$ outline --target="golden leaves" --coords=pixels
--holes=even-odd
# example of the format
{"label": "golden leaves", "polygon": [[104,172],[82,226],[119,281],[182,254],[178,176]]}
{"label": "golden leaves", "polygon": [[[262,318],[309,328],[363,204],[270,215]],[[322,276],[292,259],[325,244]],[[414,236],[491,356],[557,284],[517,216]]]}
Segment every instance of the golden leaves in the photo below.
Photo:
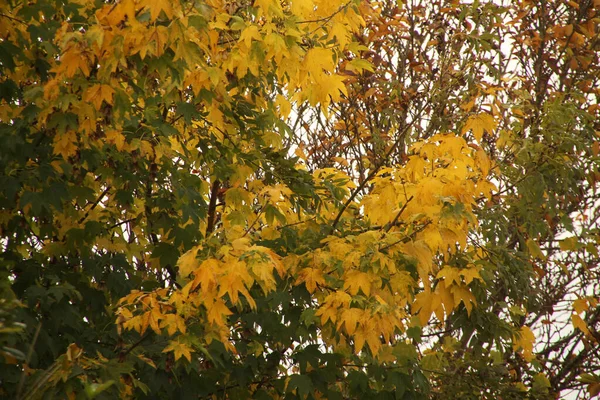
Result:
{"label": "golden leaves", "polygon": [[191,363],[191,352],[194,350],[187,345],[179,340],[172,340],[166,348],[162,352],[164,353],[173,351],[176,362],[179,358],[184,357]]}
{"label": "golden leaves", "polygon": [[535,342],[535,336],[532,331],[528,326],[522,326],[513,336],[513,348],[517,351],[521,351],[525,360],[529,362],[533,360],[534,356],[533,351],[533,346]]}
{"label": "golden leaves", "polygon": [[303,283],[305,284],[307,289],[310,293],[314,293],[318,286],[324,284],[325,282],[322,271],[316,268],[312,268],[308,267],[301,270],[300,271],[297,278],[295,282],[296,285]]}
{"label": "golden leaves", "polygon": [[77,136],[75,132],[71,130],[64,133],[56,135],[53,142],[53,153],[61,155],[65,160],[77,153],[78,147],[76,144],[77,140]]}
{"label": "golden leaves", "polygon": [[106,101],[107,104],[111,105],[113,102],[113,98],[115,91],[112,87],[106,84],[96,84],[91,86],[84,92],[83,99],[93,104],[96,110],[100,110],[103,102]]}
{"label": "golden leaves", "polygon": [[54,69],[57,74],[64,74],[68,78],[73,77],[79,69],[86,77],[90,75],[90,69],[88,57],[88,53],[82,51],[82,49],[78,46],[72,45],[60,56],[60,65]]}
{"label": "golden leaves", "polygon": [[472,131],[475,138],[479,143],[483,136],[484,130],[490,134],[496,129],[497,123],[493,117],[493,116],[487,113],[483,112],[478,114],[473,115],[468,118],[466,123],[462,130],[463,135],[470,130]]}
{"label": "golden leaves", "polygon": [[351,295],[355,295],[361,290],[367,296],[369,296],[371,292],[371,281],[376,278],[367,273],[354,270],[349,270],[345,275],[344,283],[343,288],[348,291]]}
{"label": "golden leaves", "polygon": [[184,277],[186,277],[192,273],[198,267],[198,263],[196,259],[197,253],[203,247],[199,246],[195,246],[180,257],[177,263],[179,270],[179,274]]}

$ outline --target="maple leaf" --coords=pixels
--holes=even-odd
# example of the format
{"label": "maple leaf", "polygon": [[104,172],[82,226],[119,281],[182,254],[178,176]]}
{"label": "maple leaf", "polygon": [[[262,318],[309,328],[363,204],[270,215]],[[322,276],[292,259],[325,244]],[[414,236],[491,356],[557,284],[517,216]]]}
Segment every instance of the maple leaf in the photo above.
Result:
{"label": "maple leaf", "polygon": [[574,328],[578,329],[582,332],[587,336],[591,336],[591,334],[588,327],[586,322],[578,315],[574,313],[574,314],[571,315],[571,321]]}
{"label": "maple leaf", "polygon": [[191,249],[182,255],[178,260],[177,265],[179,269],[180,276],[186,277],[192,273],[198,266],[198,262],[196,258],[198,251],[203,247],[199,246],[196,246]]}
{"label": "maple leaf", "polygon": [[588,300],[585,298],[579,298],[579,299],[574,300],[572,306],[574,311],[578,314],[580,314],[588,310],[589,306],[588,304]]}
{"label": "maple leaf", "polygon": [[161,352],[165,353],[170,351],[174,352],[175,361],[179,360],[182,356],[186,358],[191,363],[191,354],[193,350],[187,345],[183,343],[178,340],[171,340],[166,348]]}
{"label": "maple leaf", "polygon": [[307,71],[314,75],[319,76],[323,74],[323,70],[329,71],[334,69],[334,63],[333,54],[331,50],[323,47],[316,47],[309,50],[306,54],[304,60],[304,65]]}
{"label": "maple leaf", "polygon": [[77,153],[78,147],[76,144],[77,139],[75,131],[70,130],[66,132],[55,136],[53,146],[53,154],[60,154],[65,160]]}
{"label": "maple leaf", "polygon": [[180,315],[169,313],[171,314],[165,314],[162,319],[160,324],[160,328],[162,329],[166,328],[169,335],[174,335],[178,331],[182,333],[186,333],[186,328],[185,321]]}
{"label": "maple leaf", "polygon": [[[353,336],[354,344],[354,349],[356,353],[360,352],[364,346],[365,342],[366,342],[373,355],[376,355],[381,347],[381,339],[379,334],[376,329],[372,329],[370,325],[366,324],[364,326],[360,326],[356,331]],[[371,322],[369,319],[369,323]]]}
{"label": "maple leaf", "polygon": [[529,326],[523,326],[517,331],[513,337],[513,347],[517,352],[520,348],[526,361],[530,361],[534,358],[533,351],[533,345],[535,341],[535,336]]}
{"label": "maple leaf", "polygon": [[262,41],[262,37],[258,29],[257,25],[252,24],[244,29],[240,35],[239,41],[244,43],[247,48],[251,47],[252,40]]}
{"label": "maple leaf", "polygon": [[161,12],[165,12],[165,15],[169,18],[173,18],[173,4],[175,3],[170,0],[147,0],[144,2],[150,11],[150,19],[153,23],[158,18]]}
{"label": "maple leaf", "polygon": [[324,325],[330,320],[334,323],[336,322],[339,313],[338,308],[332,303],[325,302],[324,304],[320,306],[318,310],[314,314],[321,317],[321,324]]}
{"label": "maple leaf", "polygon": [[55,70],[59,73],[64,72],[66,77],[70,78],[74,76],[78,69],[81,70],[86,77],[90,75],[90,69],[87,58],[83,55],[79,48],[72,46],[66,51],[61,55],[60,59],[61,65]]}
{"label": "maple leaf", "polygon": [[216,259],[211,258],[202,262],[200,266],[194,271],[194,281],[193,279],[191,290],[195,289],[196,287],[200,286],[203,291],[210,291],[216,287],[217,279],[216,281],[217,273],[222,267],[221,263]]}
{"label": "maple leaf", "polygon": [[86,101],[92,102],[96,110],[100,109],[104,100],[108,104],[112,104],[113,100],[113,96],[115,92],[111,86],[104,84],[97,84],[88,88],[84,94],[83,99]]}
{"label": "maple leaf", "polygon": [[369,296],[371,291],[371,278],[369,274],[361,271],[351,270],[345,275],[344,282],[343,290],[348,290],[352,295],[356,295],[360,289],[367,296]]}
{"label": "maple leaf", "polygon": [[208,321],[217,325],[225,326],[226,318],[227,316],[232,315],[232,313],[223,300],[218,298],[211,301],[204,302],[207,309],[207,315]]}
{"label": "maple leaf", "polygon": [[458,286],[454,285],[450,289],[454,297],[454,303],[458,305],[459,303],[463,303],[467,311],[469,316],[474,304],[476,304],[475,298],[468,288],[463,285]]}
{"label": "maple leaf", "polygon": [[352,308],[348,309],[344,309],[341,313],[340,318],[337,323],[338,330],[343,324],[348,335],[352,335],[356,329],[357,326],[363,319],[365,312],[364,310],[357,308]]}
{"label": "maple leaf", "polygon": [[463,135],[470,130],[472,130],[474,136],[477,141],[480,142],[483,136],[484,130],[491,134],[497,128],[497,123],[492,115],[485,113],[480,113],[469,117],[465,125],[462,130]]}
{"label": "maple leaf", "polygon": [[453,283],[459,284],[461,283],[460,272],[461,272],[458,268],[454,268],[449,266],[444,266],[438,273],[436,277],[439,279],[439,278],[443,278],[445,281],[447,286]]}
{"label": "maple leaf", "polygon": [[314,293],[318,285],[323,285],[325,282],[322,271],[316,268],[307,267],[303,269],[299,272],[298,277],[295,282],[296,285],[303,283],[305,283],[307,289],[310,293]]}
{"label": "maple leaf", "polygon": [[467,285],[469,284],[475,279],[482,281],[482,279],[479,272],[479,268],[475,267],[476,266],[472,266],[469,268],[460,270],[460,274],[464,277],[465,282]]}

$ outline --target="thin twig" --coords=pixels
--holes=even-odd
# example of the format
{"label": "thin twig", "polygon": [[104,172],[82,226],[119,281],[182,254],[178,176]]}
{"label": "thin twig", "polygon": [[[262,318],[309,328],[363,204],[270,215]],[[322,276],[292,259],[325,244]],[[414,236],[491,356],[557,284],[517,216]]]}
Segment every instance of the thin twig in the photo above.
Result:
{"label": "thin twig", "polygon": [[394,219],[394,220],[387,224],[385,228],[385,232],[389,232],[390,229],[394,226],[395,226],[399,219],[401,215],[404,211],[409,203],[413,198],[414,196],[411,195],[396,215]]}
{"label": "thin twig", "polygon": [[[42,323],[40,322],[37,327],[35,332],[31,343],[25,360],[25,364],[29,364],[33,353],[34,348],[36,343],[41,329]],[[26,376],[26,371],[24,368],[18,384],[16,395],[17,393],[17,398],[21,398],[20,396]]]}
{"label": "thin twig", "polygon": [[412,126],[412,124],[408,124],[399,134],[397,139],[386,153],[381,159],[381,161],[369,174],[358,186],[351,194],[350,196],[338,213],[331,226],[331,233],[335,232],[338,224],[343,214],[348,207],[354,200],[358,193],[363,190],[373,177],[377,174],[388,158],[391,154],[404,139],[406,134]]}
{"label": "thin twig", "polygon": [[95,209],[100,202],[106,195],[111,188],[110,184],[96,200],[92,205],[86,212],[85,215],[77,222],[80,224],[84,222],[92,211]]}

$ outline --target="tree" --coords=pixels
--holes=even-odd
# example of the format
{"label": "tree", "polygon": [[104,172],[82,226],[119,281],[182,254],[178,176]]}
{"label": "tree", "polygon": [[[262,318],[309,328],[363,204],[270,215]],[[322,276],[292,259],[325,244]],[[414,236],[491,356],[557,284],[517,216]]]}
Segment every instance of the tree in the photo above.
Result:
{"label": "tree", "polygon": [[598,306],[598,167],[598,1],[560,2],[358,1],[88,1],[35,1],[0,4],[0,125],[2,288],[0,315],[3,362],[0,393],[10,398],[518,398],[554,398],[572,391],[600,392],[600,314]]}

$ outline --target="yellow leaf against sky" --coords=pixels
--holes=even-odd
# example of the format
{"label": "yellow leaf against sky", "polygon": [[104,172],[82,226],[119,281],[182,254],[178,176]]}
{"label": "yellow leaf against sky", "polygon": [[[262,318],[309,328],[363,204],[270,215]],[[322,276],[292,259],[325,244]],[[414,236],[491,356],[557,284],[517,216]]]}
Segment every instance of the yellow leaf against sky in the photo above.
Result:
{"label": "yellow leaf against sky", "polygon": [[580,298],[576,300],[574,300],[572,306],[574,311],[578,314],[580,314],[588,310],[589,306],[588,304],[588,300],[585,298]]}
{"label": "yellow leaf against sky", "polygon": [[172,340],[166,348],[162,352],[164,353],[172,351],[174,354],[175,361],[179,360],[179,358],[184,357],[191,363],[191,353],[193,349],[178,340]]}
{"label": "yellow leaf against sky", "polygon": [[587,336],[591,336],[589,329],[586,322],[578,315],[576,314],[572,314],[571,317],[572,324],[574,328],[578,329],[582,332]]}
{"label": "yellow leaf against sky", "polygon": [[513,337],[513,346],[514,350],[522,349],[523,355],[526,361],[530,361],[534,358],[533,351],[533,347],[535,340],[535,336],[532,331],[528,326],[522,326]]}
{"label": "yellow leaf against sky", "polygon": [[497,128],[497,123],[494,119],[492,115],[484,112],[484,113],[477,114],[469,117],[465,125],[462,130],[463,135],[470,130],[472,130],[474,136],[477,141],[480,142],[482,138],[485,131],[491,134]]}

